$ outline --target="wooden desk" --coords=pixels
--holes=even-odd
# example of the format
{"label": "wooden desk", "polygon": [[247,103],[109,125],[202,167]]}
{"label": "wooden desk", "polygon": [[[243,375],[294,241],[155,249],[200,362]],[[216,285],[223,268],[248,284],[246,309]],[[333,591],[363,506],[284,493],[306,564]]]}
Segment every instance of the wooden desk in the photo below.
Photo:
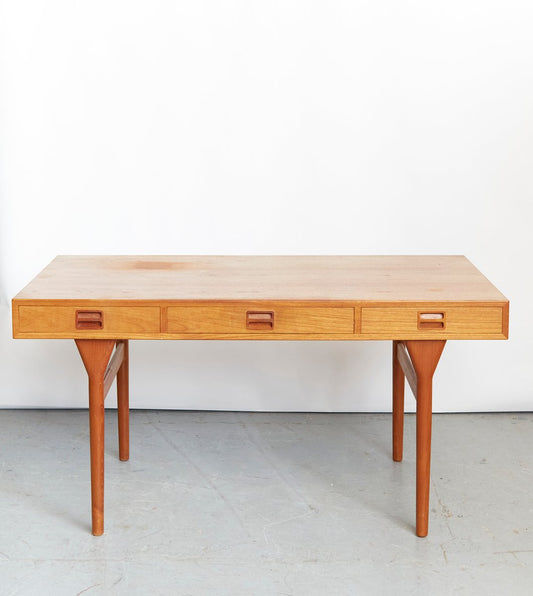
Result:
{"label": "wooden desk", "polygon": [[432,401],[432,378],[447,339],[507,339],[509,301],[463,256],[328,256],[302,257],[144,256],[64,256],[58,257],[12,300],[13,337],[74,339],[88,374],[93,535],[103,534],[104,488],[104,399],[116,375],[117,379],[119,452],[121,461],[129,458],[128,339],[282,340],[393,340],[393,460],[402,461],[403,445],[404,382],[406,377],[417,400],[417,466],[416,535],[427,536],[428,526]]}

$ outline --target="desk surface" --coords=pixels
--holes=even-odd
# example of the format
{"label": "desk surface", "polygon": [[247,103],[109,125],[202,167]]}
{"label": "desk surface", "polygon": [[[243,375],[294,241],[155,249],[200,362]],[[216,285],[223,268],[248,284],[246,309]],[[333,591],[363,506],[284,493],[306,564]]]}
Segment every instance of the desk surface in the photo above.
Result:
{"label": "desk surface", "polygon": [[[394,339],[433,338],[496,339],[507,337],[508,301],[464,256],[58,256],[13,299],[13,337],[197,339]],[[240,327],[243,314],[251,310],[268,310],[274,312],[276,324],[269,333]],[[99,330],[79,329],[71,322],[80,308],[104,309],[105,325]],[[431,328],[430,323],[417,320],[421,309],[442,314],[446,321],[441,329]]]}
{"label": "desk surface", "polygon": [[15,300],[157,300],[282,300],[399,301],[447,301],[506,302],[505,297],[463,256],[153,256],[59,256],[54,259],[37,277],[16,296]]}

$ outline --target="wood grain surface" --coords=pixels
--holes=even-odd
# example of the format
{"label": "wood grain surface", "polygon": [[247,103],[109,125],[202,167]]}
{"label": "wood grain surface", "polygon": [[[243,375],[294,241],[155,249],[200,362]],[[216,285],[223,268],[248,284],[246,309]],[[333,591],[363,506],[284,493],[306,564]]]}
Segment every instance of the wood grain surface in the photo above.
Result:
{"label": "wood grain surface", "polygon": [[454,301],[507,301],[504,297],[464,256],[169,256],[59,256],[52,261],[37,277],[16,296],[16,300],[132,300],[137,301],[158,300],[309,300]]}
{"label": "wood grain surface", "polygon": [[[186,339],[278,339],[502,339],[508,336],[508,301],[464,256],[95,256],[58,256],[13,299],[13,334],[15,338]],[[247,312],[272,312],[274,325],[246,325]],[[90,310],[89,317],[102,318],[98,329],[91,323],[80,323],[76,318],[83,309]]]}

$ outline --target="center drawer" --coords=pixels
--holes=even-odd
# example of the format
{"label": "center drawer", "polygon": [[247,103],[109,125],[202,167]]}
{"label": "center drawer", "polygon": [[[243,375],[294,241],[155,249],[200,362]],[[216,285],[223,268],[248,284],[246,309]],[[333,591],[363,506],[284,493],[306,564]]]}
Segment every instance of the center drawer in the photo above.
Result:
{"label": "center drawer", "polygon": [[167,329],[169,333],[269,334],[287,334],[354,333],[354,309],[346,307],[303,307],[281,306],[267,307],[222,305],[224,306],[170,306],[167,311]]}

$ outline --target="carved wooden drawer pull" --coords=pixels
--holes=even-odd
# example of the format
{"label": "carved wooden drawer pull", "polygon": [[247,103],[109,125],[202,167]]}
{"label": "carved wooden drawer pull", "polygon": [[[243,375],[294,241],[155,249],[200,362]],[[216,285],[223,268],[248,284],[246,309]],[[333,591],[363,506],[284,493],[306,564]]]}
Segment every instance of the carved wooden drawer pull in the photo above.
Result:
{"label": "carved wooden drawer pull", "polygon": [[76,313],[76,329],[86,329],[88,330],[103,329],[103,315],[102,311],[85,311],[78,310]]}
{"label": "carved wooden drawer pull", "polygon": [[246,316],[246,328],[256,330],[274,330],[274,311],[247,311]]}
{"label": "carved wooden drawer pull", "polygon": [[445,313],[435,313],[419,312],[418,315],[418,329],[445,329]]}

